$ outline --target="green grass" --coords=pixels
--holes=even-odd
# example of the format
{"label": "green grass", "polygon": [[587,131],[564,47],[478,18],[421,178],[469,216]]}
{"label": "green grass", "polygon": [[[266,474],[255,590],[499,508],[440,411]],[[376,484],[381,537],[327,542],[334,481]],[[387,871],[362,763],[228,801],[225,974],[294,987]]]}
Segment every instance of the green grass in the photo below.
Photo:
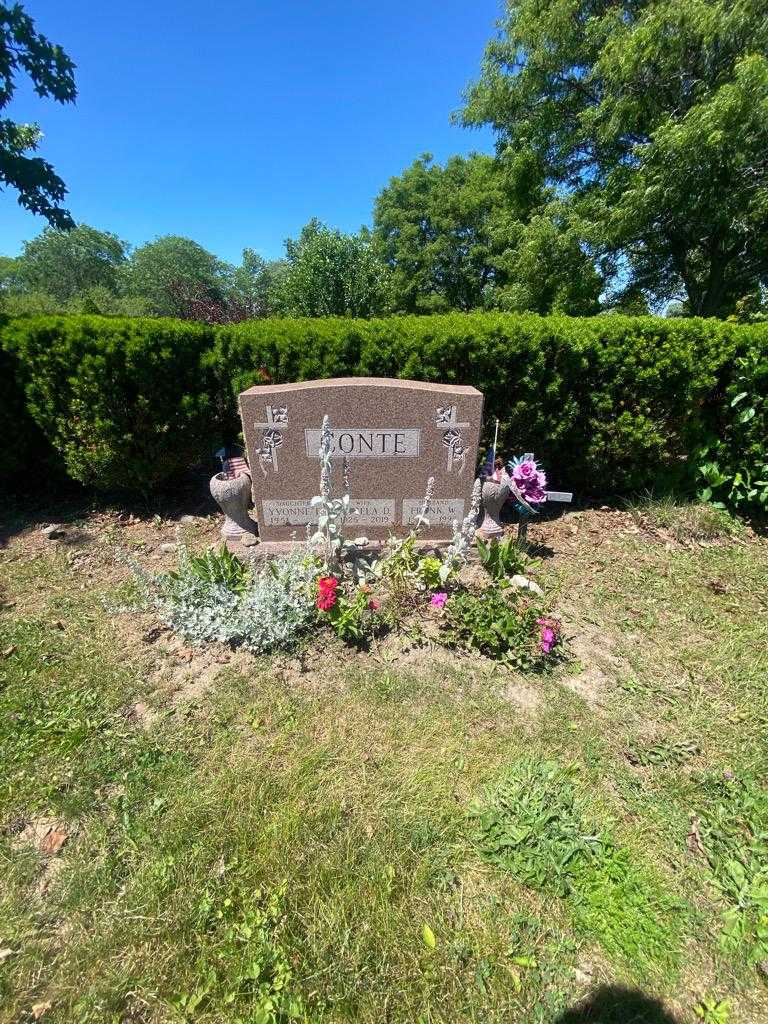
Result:
{"label": "green grass", "polygon": [[[29,1021],[33,1005],[49,1003],[45,1024],[160,1024],[164,1022],[454,1022],[552,1024],[597,986],[629,986],[634,994],[611,996],[636,1015],[595,1018],[662,1022],[656,998],[682,1021],[693,1021],[695,1006],[728,1000],[731,1024],[756,1024],[768,1017],[768,997],[758,968],[765,938],[768,629],[766,545],[755,540],[666,546],[663,539],[615,533],[545,568],[546,582],[562,594],[572,656],[552,674],[523,677],[476,656],[357,654],[311,649],[297,662],[239,656],[220,664],[202,655],[188,664],[166,636],[152,637],[152,619],[110,614],[124,579],[98,548],[86,577],[71,554],[51,546],[36,554],[20,539],[0,556],[5,602],[0,613],[0,931],[1,1024]],[[55,821],[69,836],[59,855],[45,859],[28,839],[30,821]],[[138,701],[154,712],[144,723],[132,710]]]}

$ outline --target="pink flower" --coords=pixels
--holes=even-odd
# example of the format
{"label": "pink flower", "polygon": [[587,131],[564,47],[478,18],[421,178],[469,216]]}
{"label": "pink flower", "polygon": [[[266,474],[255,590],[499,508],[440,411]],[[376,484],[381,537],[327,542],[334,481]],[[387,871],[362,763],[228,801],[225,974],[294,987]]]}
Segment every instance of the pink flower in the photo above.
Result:
{"label": "pink flower", "polygon": [[546,500],[545,490],[547,482],[545,473],[539,469],[535,460],[525,459],[512,468],[512,479],[526,501],[532,503],[540,503]]}
{"label": "pink flower", "polygon": [[380,602],[373,598],[368,601],[367,608],[371,611],[376,612],[380,607]]}
{"label": "pink flower", "polygon": [[530,479],[535,477],[536,473],[536,463],[529,460],[525,460],[513,468],[513,477],[517,483],[525,483]]}
{"label": "pink flower", "polygon": [[443,609],[448,599],[448,594],[445,592],[437,592],[431,596],[430,604],[431,606],[439,609]]}
{"label": "pink flower", "polygon": [[545,654],[549,654],[559,639],[559,623],[555,620],[548,618],[539,618],[536,623],[541,627],[540,642],[540,649]]}

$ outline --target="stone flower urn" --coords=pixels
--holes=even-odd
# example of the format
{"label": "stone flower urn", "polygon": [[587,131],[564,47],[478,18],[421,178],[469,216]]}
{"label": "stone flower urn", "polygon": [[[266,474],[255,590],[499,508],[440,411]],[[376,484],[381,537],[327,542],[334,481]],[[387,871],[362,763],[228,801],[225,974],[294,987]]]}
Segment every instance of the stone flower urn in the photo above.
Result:
{"label": "stone flower urn", "polygon": [[482,483],[481,496],[483,517],[478,530],[483,540],[489,541],[490,539],[503,537],[505,531],[501,519],[502,508],[510,494],[510,479],[505,472],[500,482],[489,478]]}
{"label": "stone flower urn", "polygon": [[210,492],[226,517],[220,532],[225,539],[240,540],[247,534],[252,536],[256,535],[256,525],[247,513],[251,502],[251,477],[249,473],[242,471],[237,476],[229,477],[221,471],[210,479]]}

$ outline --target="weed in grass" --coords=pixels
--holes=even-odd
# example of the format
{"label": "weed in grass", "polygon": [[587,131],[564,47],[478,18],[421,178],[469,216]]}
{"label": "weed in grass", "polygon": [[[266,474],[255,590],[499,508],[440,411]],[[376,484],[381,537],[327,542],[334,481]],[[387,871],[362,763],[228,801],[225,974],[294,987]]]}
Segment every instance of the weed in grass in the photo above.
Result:
{"label": "weed in grass", "polygon": [[629,742],[627,750],[627,758],[634,765],[645,767],[662,765],[673,766],[679,766],[697,755],[700,751],[699,745],[696,741],[687,739],[679,740],[663,740],[653,743],[645,743],[635,740]]}
{"label": "weed in grass", "polygon": [[768,955],[768,792],[755,776],[745,775],[741,778],[711,777],[704,782],[704,801],[699,811],[699,833],[711,872],[713,886],[726,906],[722,914],[723,927],[721,937],[723,948],[732,951],[744,950],[753,962],[764,960]]}
{"label": "weed in grass", "polygon": [[730,1003],[726,1000],[719,1000],[714,997],[707,996],[693,1008],[696,1015],[704,1024],[728,1024],[730,1017]]}
{"label": "weed in grass", "polygon": [[575,927],[586,936],[596,938],[611,956],[620,957],[640,974],[675,971],[680,926],[674,921],[675,902],[646,866],[635,861],[629,851],[620,848],[589,820],[584,799],[574,785],[575,767],[526,758],[512,765],[482,804],[473,808],[481,852],[487,860],[511,872],[517,880],[540,891],[556,893],[567,901]]}
{"label": "weed in grass", "polygon": [[487,860],[511,872],[520,881],[536,889],[553,891],[564,897],[571,890],[574,878],[587,862],[593,860],[601,843],[600,837],[584,830],[581,811],[572,782],[575,767],[526,759],[513,765],[483,805],[473,806],[482,852]]}
{"label": "weed in grass", "polygon": [[193,975],[189,989],[178,994],[171,1002],[184,1019],[192,1019],[203,1011],[207,1014],[225,1012],[228,1019],[250,1024],[282,1024],[289,1021],[309,1021],[304,1001],[292,991],[293,971],[282,937],[285,922],[282,908],[285,886],[268,891],[256,890],[248,892],[236,890],[227,896],[209,889],[200,899],[195,930],[197,949],[193,956]]}

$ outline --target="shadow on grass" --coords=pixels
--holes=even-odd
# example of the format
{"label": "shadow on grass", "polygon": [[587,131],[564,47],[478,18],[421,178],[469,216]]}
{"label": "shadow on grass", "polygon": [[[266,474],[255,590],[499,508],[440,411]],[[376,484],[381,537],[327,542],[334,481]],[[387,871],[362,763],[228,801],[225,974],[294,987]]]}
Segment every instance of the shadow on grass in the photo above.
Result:
{"label": "shadow on grass", "polygon": [[68,480],[54,479],[47,488],[45,480],[40,488],[0,496],[0,549],[6,546],[11,539],[24,531],[55,523],[69,527],[67,543],[78,543],[78,524],[85,520],[102,515],[117,519],[151,520],[157,514],[166,519],[176,519],[185,514],[206,516],[219,511],[210,494],[208,484],[211,475],[216,471],[215,465],[193,470],[171,481],[145,498],[123,493],[103,493],[94,491]]}
{"label": "shadow on grass", "polygon": [[566,1011],[556,1020],[555,1024],[679,1024],[678,1020],[666,1010],[660,1001],[643,993],[639,990],[613,985],[606,985],[598,988],[580,1003]]}

